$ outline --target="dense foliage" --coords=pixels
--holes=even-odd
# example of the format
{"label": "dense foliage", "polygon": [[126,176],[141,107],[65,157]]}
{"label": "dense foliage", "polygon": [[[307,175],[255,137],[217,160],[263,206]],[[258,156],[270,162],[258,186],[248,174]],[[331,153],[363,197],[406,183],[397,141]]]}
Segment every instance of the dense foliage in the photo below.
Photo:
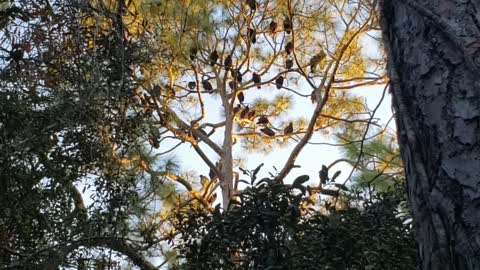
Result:
{"label": "dense foliage", "polygon": [[243,190],[229,210],[221,213],[218,208],[212,213],[193,208],[175,215],[178,222],[177,229],[183,234],[177,246],[184,261],[178,268],[183,269],[415,269],[415,247],[412,228],[410,224],[410,215],[404,207],[406,200],[403,189],[399,186],[387,192],[366,194],[358,192],[348,192],[340,203],[330,199],[321,204],[312,205],[312,195],[310,189],[301,185],[308,177],[302,176],[289,185],[281,184],[272,179],[265,178]]}
{"label": "dense foliage", "polygon": [[[357,193],[349,191],[336,175],[327,181],[328,171],[340,161],[322,167],[317,188],[302,187],[307,178],[302,176],[291,185],[284,184],[287,175],[295,168],[300,152],[315,144],[332,143],[329,133],[336,135],[335,144],[345,147],[353,173],[341,181],[357,180],[364,187],[374,179],[398,181],[399,165],[387,163],[379,169],[379,160],[394,160],[398,155],[395,144],[386,145],[384,140],[368,141],[369,127],[375,119],[363,100],[347,92],[360,86],[386,83],[381,59],[364,55],[361,38],[376,31],[375,1],[323,1],[319,7],[316,1],[297,0],[255,1],[163,1],[117,0],[17,1],[0,0],[0,268],[17,269],[118,269],[125,266],[159,270],[147,257],[164,260],[161,264],[190,269],[241,268],[333,269],[362,267],[408,269],[413,263],[411,231],[399,216],[402,198],[396,193]],[[241,165],[250,153],[267,153],[279,147],[293,147],[276,177],[249,182],[245,191],[240,177]],[[169,155],[182,150],[200,161],[193,172],[183,170]],[[295,103],[302,104],[301,116],[290,114]],[[256,179],[258,169],[249,175]]]}

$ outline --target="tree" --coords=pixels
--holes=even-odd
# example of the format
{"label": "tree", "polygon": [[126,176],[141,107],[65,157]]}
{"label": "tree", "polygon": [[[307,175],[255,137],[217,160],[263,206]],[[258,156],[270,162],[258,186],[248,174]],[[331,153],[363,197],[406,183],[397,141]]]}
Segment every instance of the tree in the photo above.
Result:
{"label": "tree", "polygon": [[[280,146],[295,145],[287,161],[275,177],[280,185],[297,165],[297,156],[313,138],[354,126],[365,135],[373,120],[362,100],[348,93],[352,88],[384,82],[382,61],[364,56],[360,38],[378,29],[374,1],[324,1],[320,5],[315,1],[292,0],[264,1],[132,1],[116,0],[74,1],[43,1],[1,1],[0,92],[0,191],[6,195],[1,197],[0,222],[1,265],[10,268],[26,268],[88,267],[91,260],[98,266],[113,265],[111,258],[122,255],[142,269],[156,269],[144,255],[174,257],[164,246],[178,238],[171,211],[192,208],[214,213],[217,188],[221,190],[223,211],[235,197],[240,195],[240,167],[234,158],[235,150],[268,151]],[[183,172],[164,156],[183,144],[188,144],[204,162],[205,168],[195,173]],[[335,189],[325,189],[330,166],[324,166],[320,178],[312,191],[337,196],[346,185],[329,182]],[[312,111],[308,119],[291,117],[288,113],[293,101],[307,100]]]}
{"label": "tree", "polygon": [[[56,269],[63,266],[114,265],[100,252],[105,248],[113,255],[124,256],[143,269],[155,269],[144,257],[144,252],[158,246],[160,236],[150,228],[159,225],[154,217],[158,212],[152,213],[152,200],[161,201],[166,205],[172,200],[167,196],[175,193],[171,185],[164,185],[161,178],[152,178],[141,170],[144,160],[154,163],[155,159],[144,146],[144,141],[151,137],[150,131],[145,131],[149,117],[136,93],[141,81],[135,71],[139,64],[147,64],[149,47],[141,37],[141,32],[135,32],[135,38],[124,28],[122,2],[118,5],[104,6],[103,2],[93,1],[86,5],[79,5],[78,1],[8,1],[2,1],[1,12],[9,15],[2,18],[0,57],[0,192],[0,267],[12,269]],[[175,171],[170,164],[157,164],[157,170]]]}
{"label": "tree", "polygon": [[[171,173],[167,177],[185,186],[192,196],[205,205],[219,186],[222,197],[222,204],[225,208],[239,189],[238,182],[239,169],[234,154],[239,147],[251,151],[270,151],[274,148],[288,145],[295,142],[295,146],[277,178],[280,183],[296,166],[297,157],[315,134],[333,132],[336,128],[356,122],[368,124],[369,120],[360,116],[364,109],[359,99],[347,94],[346,90],[365,85],[383,83],[385,78],[381,73],[377,74],[381,61],[363,57],[360,39],[365,33],[377,29],[373,1],[325,1],[319,4],[313,1],[289,1],[186,1],[151,3],[144,11],[152,17],[150,24],[161,30],[159,38],[163,55],[157,65],[142,69],[142,75],[152,83],[143,89],[148,98],[153,97],[154,116],[160,125],[152,125],[163,137],[179,141],[174,147],[187,142],[208,168],[208,176],[199,176],[203,183],[213,183],[208,191],[201,192],[185,178]],[[294,99],[312,100],[313,104],[309,118],[291,119],[286,114],[291,108]],[[153,89],[158,89],[163,94],[156,98]],[[172,14],[176,15],[175,20],[168,18]],[[220,116],[214,115],[220,109]]]}
{"label": "tree", "polygon": [[480,95],[479,91],[478,38],[479,34],[478,13],[480,6],[478,1],[408,1],[381,1],[383,36],[389,62],[388,69],[398,129],[399,142],[407,180],[409,198],[412,208],[414,217],[420,269],[478,269],[480,265],[480,246],[478,230],[480,223],[478,202],[479,156],[479,114]]}

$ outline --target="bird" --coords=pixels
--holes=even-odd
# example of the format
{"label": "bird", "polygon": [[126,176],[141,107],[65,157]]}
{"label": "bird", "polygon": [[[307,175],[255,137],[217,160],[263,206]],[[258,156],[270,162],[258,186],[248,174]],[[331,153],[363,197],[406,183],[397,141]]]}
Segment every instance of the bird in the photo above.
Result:
{"label": "bird", "polygon": [[251,43],[255,44],[256,42],[256,33],[254,29],[250,28],[248,28],[247,35]]}
{"label": "bird", "polygon": [[154,147],[156,149],[158,149],[160,146],[159,141],[155,136],[151,136],[150,138],[150,142],[153,148]]}
{"label": "bird", "polygon": [[229,55],[225,58],[224,63],[224,64],[227,70],[231,68],[230,67],[232,66],[232,59],[231,55]]}
{"label": "bird", "polygon": [[212,91],[213,89],[213,88],[212,84],[208,81],[202,81],[202,85],[205,90],[208,91]]}
{"label": "bird", "polygon": [[237,105],[237,106],[233,108],[233,115],[235,116],[240,112],[242,108],[240,104]]}
{"label": "bird", "polygon": [[243,103],[245,98],[243,92],[239,92],[237,95],[237,97],[240,103]]}
{"label": "bird", "polygon": [[262,88],[261,87],[259,84],[261,83],[261,78],[259,74],[258,76],[258,74],[254,72],[252,75],[252,79],[255,84],[256,84],[258,89]]}
{"label": "bird", "polygon": [[251,110],[246,114],[246,118],[251,121],[255,118],[256,113],[255,110]]}
{"label": "bird", "polygon": [[290,18],[286,17],[283,24],[284,28],[284,31],[288,34],[290,34],[292,30],[292,26]]}
{"label": "bird", "polygon": [[272,20],[269,25],[269,29],[272,33],[276,33],[278,30],[278,23],[276,23],[276,22]]}
{"label": "bird", "polygon": [[276,87],[277,89],[281,89],[283,85],[284,79],[284,77],[282,76],[278,76],[276,80],[275,81]]}
{"label": "bird", "polygon": [[286,69],[289,70],[293,67],[293,60],[289,59],[287,59],[285,63]]}
{"label": "bird", "polygon": [[255,11],[257,7],[257,2],[254,0],[246,0],[246,2],[249,7],[252,11]]}
{"label": "bird", "polygon": [[188,84],[188,88],[191,89],[195,89],[196,85],[196,82],[192,81],[191,80]]}
{"label": "bird", "polygon": [[293,45],[292,42],[288,42],[285,46],[285,50],[288,55],[290,55],[293,49]]}
{"label": "bird", "polygon": [[232,76],[235,78],[237,82],[241,83],[243,79],[242,74],[240,71],[241,70],[232,70]]}
{"label": "bird", "polygon": [[192,47],[190,50],[190,60],[193,61],[195,59],[198,52],[198,49],[196,47]]}
{"label": "bird", "polygon": [[236,88],[236,83],[235,85],[234,81],[230,81],[229,80],[228,85],[231,90],[235,90]]}
{"label": "bird", "polygon": [[216,50],[212,52],[209,57],[210,61],[210,65],[213,66],[215,65],[219,57],[218,53]]}
{"label": "bird", "polygon": [[241,111],[240,116],[240,118],[245,119],[243,118],[247,118],[246,117],[250,110],[249,111],[249,107],[248,105]]}
{"label": "bird", "polygon": [[310,59],[310,63],[309,63],[311,71],[311,73],[314,73],[317,65],[321,63],[325,58],[326,56],[326,54],[323,50],[321,51]]}
{"label": "bird", "polygon": [[284,130],[284,135],[289,135],[293,133],[293,123],[291,122],[284,128],[283,132]]}
{"label": "bird", "polygon": [[161,89],[160,85],[155,84],[152,89],[152,95],[158,98],[159,96],[160,98],[161,93]]}
{"label": "bird", "polygon": [[267,127],[265,127],[259,130],[265,134],[270,137],[274,137],[275,136],[275,132],[271,129]]}
{"label": "bird", "polygon": [[264,115],[263,115],[258,118],[260,119],[258,119],[256,124],[259,125],[265,125],[269,123],[269,122],[268,118]]}

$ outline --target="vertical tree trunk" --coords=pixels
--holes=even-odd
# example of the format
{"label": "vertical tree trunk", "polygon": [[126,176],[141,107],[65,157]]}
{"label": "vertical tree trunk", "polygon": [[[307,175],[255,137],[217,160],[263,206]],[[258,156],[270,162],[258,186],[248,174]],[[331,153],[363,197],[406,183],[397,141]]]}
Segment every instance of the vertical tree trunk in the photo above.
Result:
{"label": "vertical tree trunk", "polygon": [[383,37],[389,61],[388,70],[391,80],[391,89],[399,133],[399,139],[407,180],[409,199],[413,210],[418,247],[419,269],[480,269],[480,71],[480,0],[383,0],[381,4]]}

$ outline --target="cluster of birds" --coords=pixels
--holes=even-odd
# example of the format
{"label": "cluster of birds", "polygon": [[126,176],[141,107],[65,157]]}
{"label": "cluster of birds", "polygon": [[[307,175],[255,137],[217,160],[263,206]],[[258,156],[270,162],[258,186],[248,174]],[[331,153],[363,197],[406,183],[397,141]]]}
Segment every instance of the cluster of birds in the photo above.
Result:
{"label": "cluster of birds", "polygon": [[[274,130],[268,127],[269,121],[267,117],[263,115],[259,117],[255,115],[255,111],[250,109],[248,106],[243,104],[245,97],[243,92],[239,92],[236,97],[240,103],[233,109],[233,116],[253,122],[256,117],[258,117],[256,124],[263,126],[259,131],[270,137],[274,137],[276,134]],[[243,75],[239,69],[234,69],[232,55],[228,54],[223,61],[223,67],[232,74],[233,79],[227,83],[231,90],[236,90],[238,87],[238,83],[242,83],[243,79]],[[310,60],[309,65],[311,73],[316,72],[316,68],[326,57],[326,53],[321,50],[318,54],[314,55]],[[283,22],[283,30],[286,34],[290,34],[294,31],[292,18],[286,16]],[[247,27],[246,36],[251,44],[257,43],[257,34],[255,28]],[[213,50],[208,57],[208,62],[212,67],[219,63],[220,56],[217,50]],[[278,22],[273,20],[268,24],[268,29],[273,35],[281,30]],[[256,87],[260,89],[262,82],[260,74],[253,72],[251,79]],[[280,89],[284,87],[285,77],[279,74],[274,81],[276,88]],[[206,92],[211,93],[214,91],[212,84],[207,80],[202,80],[201,85]],[[290,56],[294,50],[294,45],[291,40],[285,44],[284,50],[287,56]],[[245,0],[247,5],[253,13],[257,10],[258,4],[256,0]],[[283,135],[291,135],[293,132],[293,124],[291,121],[283,130]],[[289,57],[285,62],[285,68],[290,71],[294,66],[294,61]],[[190,51],[190,58],[193,62],[198,52],[198,48],[192,48]],[[187,84],[189,89],[194,90],[197,86],[196,82],[192,81]]]}

